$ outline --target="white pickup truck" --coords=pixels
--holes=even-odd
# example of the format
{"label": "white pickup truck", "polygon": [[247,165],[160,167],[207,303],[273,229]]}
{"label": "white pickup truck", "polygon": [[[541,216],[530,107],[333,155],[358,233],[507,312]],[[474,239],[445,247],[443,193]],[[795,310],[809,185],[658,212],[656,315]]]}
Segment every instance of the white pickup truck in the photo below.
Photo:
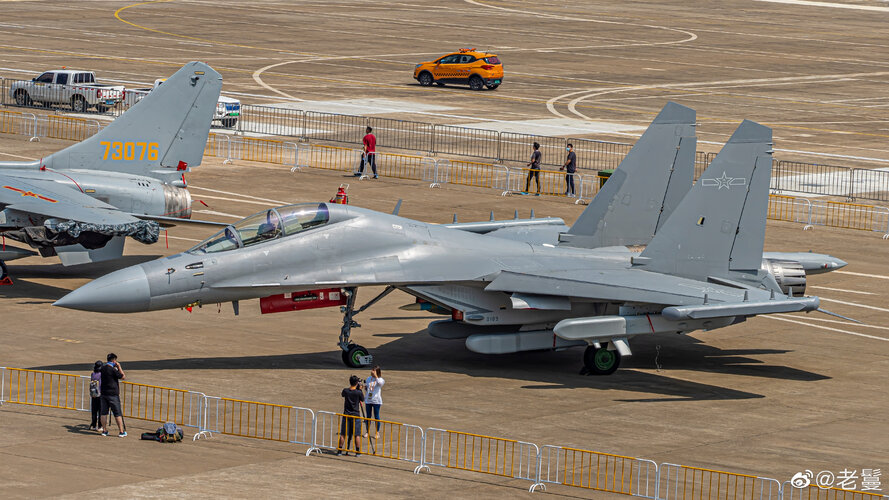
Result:
{"label": "white pickup truck", "polygon": [[125,87],[118,85],[97,84],[94,72],[60,69],[45,72],[39,76],[29,81],[15,81],[10,88],[10,95],[19,106],[29,106],[35,104],[64,105],[70,105],[75,112],[85,112],[94,106],[97,112],[103,112],[116,105],[123,99]]}
{"label": "white pickup truck", "polygon": [[[241,102],[236,99],[220,95],[217,104],[212,120],[220,122],[223,127],[232,128],[236,125],[240,114]],[[128,89],[126,93],[125,104],[131,106],[140,100],[151,91],[163,83],[166,79],[156,79],[152,88],[146,88]]]}

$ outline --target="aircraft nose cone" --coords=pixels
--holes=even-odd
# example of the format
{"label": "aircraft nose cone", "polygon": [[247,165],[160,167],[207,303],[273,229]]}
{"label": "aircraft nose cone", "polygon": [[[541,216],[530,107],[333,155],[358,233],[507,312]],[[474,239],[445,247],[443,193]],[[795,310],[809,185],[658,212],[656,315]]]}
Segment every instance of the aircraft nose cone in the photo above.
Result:
{"label": "aircraft nose cone", "polygon": [[116,271],[95,280],[73,291],[56,301],[53,305],[73,309],[96,312],[115,313],[137,312],[147,310],[149,305],[150,293],[147,275],[140,265],[127,268]]}
{"label": "aircraft nose cone", "polygon": [[848,263],[838,258],[835,258],[831,264],[831,268],[834,269],[839,269],[845,267]]}

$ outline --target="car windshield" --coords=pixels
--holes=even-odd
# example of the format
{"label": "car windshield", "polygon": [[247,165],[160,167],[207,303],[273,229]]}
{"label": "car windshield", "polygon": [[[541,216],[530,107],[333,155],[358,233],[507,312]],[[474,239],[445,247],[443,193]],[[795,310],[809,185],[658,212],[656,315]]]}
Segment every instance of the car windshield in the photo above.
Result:
{"label": "car windshield", "polygon": [[188,251],[194,253],[214,253],[254,245],[261,242],[295,234],[325,224],[329,221],[329,212],[327,206],[323,203],[308,203],[285,206],[275,209],[270,209],[253,215],[221,231]]}

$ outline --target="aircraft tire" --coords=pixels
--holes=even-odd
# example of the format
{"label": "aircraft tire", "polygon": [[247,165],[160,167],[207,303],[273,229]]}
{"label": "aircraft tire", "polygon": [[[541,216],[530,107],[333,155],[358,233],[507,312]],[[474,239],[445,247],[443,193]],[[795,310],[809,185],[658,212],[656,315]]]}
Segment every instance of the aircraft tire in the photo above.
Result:
{"label": "aircraft tire", "polygon": [[584,359],[585,371],[590,374],[597,375],[611,375],[619,368],[621,356],[617,351],[610,351],[604,346],[598,349],[593,346],[588,346],[584,353]]}
{"label": "aircraft tire", "polygon": [[349,346],[348,350],[342,351],[342,358],[347,367],[354,368],[360,368],[364,366],[358,361],[358,357],[369,355],[369,351],[365,347],[355,344]]}

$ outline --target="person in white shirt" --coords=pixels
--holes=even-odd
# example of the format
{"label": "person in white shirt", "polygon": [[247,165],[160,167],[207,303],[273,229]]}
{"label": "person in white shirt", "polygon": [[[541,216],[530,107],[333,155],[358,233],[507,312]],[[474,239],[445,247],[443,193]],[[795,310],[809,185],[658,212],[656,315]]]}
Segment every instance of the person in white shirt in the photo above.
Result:
{"label": "person in white shirt", "polygon": [[[369,377],[365,381],[366,392],[365,403],[367,418],[377,420],[375,439],[379,439],[379,432],[381,424],[379,421],[380,417],[380,410],[382,403],[381,390],[386,381],[381,377],[381,368],[378,366],[374,366]],[[367,424],[367,429],[364,435],[365,439],[370,431],[371,423],[368,419]]]}

